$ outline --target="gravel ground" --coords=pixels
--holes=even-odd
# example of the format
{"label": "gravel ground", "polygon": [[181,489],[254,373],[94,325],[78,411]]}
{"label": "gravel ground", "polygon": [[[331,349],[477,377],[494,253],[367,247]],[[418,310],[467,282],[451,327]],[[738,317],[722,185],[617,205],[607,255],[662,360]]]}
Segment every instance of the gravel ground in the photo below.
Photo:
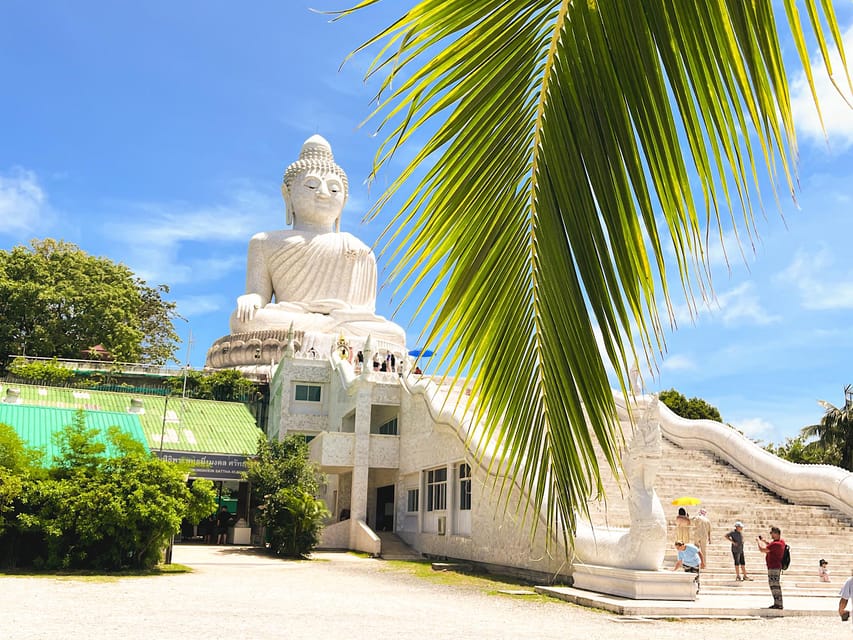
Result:
{"label": "gravel ground", "polygon": [[827,635],[849,637],[850,630],[835,618],[805,617],[735,620],[636,621],[539,597],[494,595],[470,586],[446,586],[408,573],[382,561],[345,554],[315,554],[313,561],[285,561],[259,555],[252,548],[230,547],[177,546],[172,560],[193,567],[193,573],[161,576],[111,579],[0,577],[0,639],[40,639],[130,640],[141,639],[326,638],[334,639],[421,638],[431,637],[505,639],[517,638],[593,640],[623,637],[662,640],[690,637],[722,640],[761,637],[825,640]]}

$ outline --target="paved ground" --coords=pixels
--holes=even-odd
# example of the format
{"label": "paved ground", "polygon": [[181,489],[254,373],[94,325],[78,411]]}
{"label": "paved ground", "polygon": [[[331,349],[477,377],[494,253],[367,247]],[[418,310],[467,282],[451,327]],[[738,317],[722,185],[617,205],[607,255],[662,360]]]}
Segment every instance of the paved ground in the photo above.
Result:
{"label": "paved ground", "polygon": [[[295,639],[307,638],[354,639],[455,637],[493,639],[607,639],[618,637],[663,640],[690,637],[741,640],[746,637],[796,638],[802,640],[850,635],[850,625],[818,613],[770,618],[647,620],[589,609],[555,599],[489,594],[470,587],[450,587],[406,573],[382,561],[345,554],[318,554],[309,562],[282,561],[262,556],[245,547],[177,546],[173,561],[192,566],[193,574],[108,580],[0,577],[0,639],[80,639],[89,640],[270,638]],[[835,599],[822,598],[821,608],[835,608]],[[733,605],[732,616],[741,615]]]}

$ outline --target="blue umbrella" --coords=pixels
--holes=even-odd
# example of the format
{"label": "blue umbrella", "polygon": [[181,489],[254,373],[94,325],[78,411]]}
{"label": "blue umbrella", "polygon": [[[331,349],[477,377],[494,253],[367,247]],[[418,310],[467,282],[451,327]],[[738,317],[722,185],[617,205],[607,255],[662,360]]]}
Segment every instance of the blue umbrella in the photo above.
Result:
{"label": "blue umbrella", "polygon": [[408,352],[409,355],[415,357],[429,357],[433,356],[433,351],[428,349],[413,349]]}

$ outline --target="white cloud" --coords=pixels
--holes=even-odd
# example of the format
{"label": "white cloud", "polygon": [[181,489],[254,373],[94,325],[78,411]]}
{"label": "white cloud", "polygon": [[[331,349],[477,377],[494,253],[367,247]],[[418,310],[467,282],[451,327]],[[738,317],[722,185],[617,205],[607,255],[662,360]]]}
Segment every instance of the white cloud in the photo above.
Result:
{"label": "white cloud", "polygon": [[739,263],[750,264],[755,256],[757,239],[754,235],[750,236],[746,228],[741,228],[737,234],[732,230],[725,231],[720,241],[720,236],[715,234],[709,239],[708,252],[708,259],[711,267],[722,267],[730,269]]}
{"label": "white cloud", "polygon": [[685,324],[705,319],[713,322],[719,322],[726,326],[753,325],[766,325],[778,322],[781,318],[777,315],[769,313],[761,304],[753,283],[747,281],[731,290],[718,294],[710,300],[703,302],[697,302],[698,309],[693,319],[688,304],[674,305],[674,312],[677,324]]}
{"label": "white cloud", "polygon": [[0,233],[15,236],[34,233],[47,225],[52,217],[48,207],[47,196],[34,172],[20,168],[16,168],[6,175],[0,174]]}
{"label": "white cloud", "polygon": [[[285,227],[284,203],[280,200],[246,185],[240,185],[226,196],[224,205],[192,206],[182,202],[168,203],[114,203],[111,221],[104,228],[105,235],[121,248],[119,252],[125,262],[141,277],[150,283],[168,282],[172,284],[215,281],[230,272],[245,267],[245,251],[250,237],[260,231]],[[199,250],[208,252],[217,247],[223,247],[214,254],[198,255]]]}
{"label": "white cloud", "polygon": [[799,294],[802,306],[807,309],[819,310],[838,309],[853,309],[853,270],[849,269],[841,271],[835,267],[833,258],[827,247],[810,254],[800,250],[790,265],[779,274],[778,279],[795,287]]}
{"label": "white cloud", "polygon": [[723,294],[717,295],[715,312],[725,326],[729,326],[737,324],[745,324],[766,325],[780,321],[780,317],[768,313],[761,305],[753,283],[746,282]]}
{"label": "white cloud", "polygon": [[[821,56],[817,53],[812,56],[811,62],[816,90],[826,133],[824,134],[804,72],[798,73],[791,81],[791,99],[794,118],[800,134],[806,138],[822,144],[828,139],[831,148],[841,152],[853,144],[853,109],[839,94],[837,88],[832,84]],[[836,80],[848,102],[853,103],[853,96],[843,76],[843,68],[836,52],[831,54],[831,64]],[[853,26],[843,34],[843,39],[845,51],[853,51]]]}
{"label": "white cloud", "polygon": [[177,311],[184,317],[190,318],[211,313],[218,312],[230,305],[231,303],[226,301],[224,296],[218,295],[198,295],[183,297],[177,300]]}
{"label": "white cloud", "polygon": [[737,429],[743,432],[746,436],[754,438],[763,435],[772,434],[776,429],[774,424],[762,418],[754,417],[756,418],[748,418],[732,422],[732,425]]}
{"label": "white cloud", "polygon": [[692,359],[687,356],[679,354],[668,355],[663,362],[661,366],[661,370],[670,372],[677,371],[688,371],[696,368],[696,364]]}

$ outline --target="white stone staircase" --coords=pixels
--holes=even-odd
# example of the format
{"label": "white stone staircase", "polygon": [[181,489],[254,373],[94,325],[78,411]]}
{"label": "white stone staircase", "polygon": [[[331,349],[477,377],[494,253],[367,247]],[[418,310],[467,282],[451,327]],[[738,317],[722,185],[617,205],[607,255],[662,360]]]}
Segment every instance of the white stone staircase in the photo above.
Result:
{"label": "white stone staircase", "polygon": [[381,546],[380,557],[385,560],[394,560],[417,561],[423,560],[423,556],[408,545],[394,533],[383,531],[377,531],[376,534],[381,540]]}
{"label": "white stone staircase", "polygon": [[[764,558],[757,548],[755,537],[760,534],[767,538],[770,526],[779,526],[786,542],[791,546],[792,562],[790,569],[783,574],[783,591],[793,596],[798,593],[836,595],[853,568],[853,519],[830,507],[794,505],[761,486],[711,453],[683,449],[664,438],[662,462],[655,486],[667,516],[670,538],[674,541],[674,519],[678,509],[670,504],[676,497],[688,495],[700,498],[712,525],[711,542],[701,583],[704,592],[768,593]],[[615,480],[608,478],[605,482],[608,498],[606,506],[590,504],[593,524],[622,527],[629,525],[627,502],[622,498]],[[746,567],[753,582],[735,582],[730,545],[723,537],[737,519],[744,523]],[[833,582],[823,583],[817,579],[818,561],[822,558],[828,560]],[[666,554],[664,568],[672,568],[676,559],[674,547]],[[698,507],[686,507],[691,516],[698,512]]]}

